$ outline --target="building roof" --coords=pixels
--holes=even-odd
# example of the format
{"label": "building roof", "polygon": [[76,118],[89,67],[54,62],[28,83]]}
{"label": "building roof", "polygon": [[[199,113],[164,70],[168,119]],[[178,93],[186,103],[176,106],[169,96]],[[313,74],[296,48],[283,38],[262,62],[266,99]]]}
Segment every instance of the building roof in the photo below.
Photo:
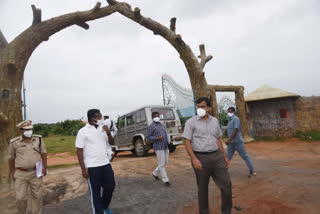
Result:
{"label": "building roof", "polygon": [[299,97],[300,95],[294,93],[288,92],[284,90],[272,87],[267,85],[263,85],[263,86],[257,89],[249,94],[245,97],[245,102],[249,102],[263,100],[271,99],[275,99],[289,97]]}

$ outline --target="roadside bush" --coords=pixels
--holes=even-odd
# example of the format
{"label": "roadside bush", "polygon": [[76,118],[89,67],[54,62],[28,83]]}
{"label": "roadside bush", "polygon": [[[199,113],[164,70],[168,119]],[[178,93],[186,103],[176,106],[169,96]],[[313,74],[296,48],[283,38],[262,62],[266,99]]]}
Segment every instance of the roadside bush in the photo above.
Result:
{"label": "roadside bush", "polygon": [[302,140],[309,141],[320,141],[320,131],[312,130],[314,131],[304,132],[298,132],[295,134],[295,138],[296,137]]}
{"label": "roadside bush", "polygon": [[67,120],[53,124],[35,124],[33,129],[35,134],[39,134],[43,136],[43,137],[47,137],[51,134],[58,135],[72,136],[76,136],[79,130],[80,129],[85,126],[85,122],[84,124],[81,120]]}

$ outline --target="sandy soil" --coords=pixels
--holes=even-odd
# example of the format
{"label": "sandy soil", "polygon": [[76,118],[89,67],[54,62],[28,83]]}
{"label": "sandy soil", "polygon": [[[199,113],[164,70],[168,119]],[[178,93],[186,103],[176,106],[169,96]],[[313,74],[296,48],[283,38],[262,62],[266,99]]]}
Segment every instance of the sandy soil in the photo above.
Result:
{"label": "sandy soil", "polygon": [[[304,142],[294,139],[290,139],[283,142],[255,142],[246,145],[247,150],[256,168],[258,175],[254,178],[247,178],[248,170],[243,160],[237,154],[232,161],[232,165],[229,171],[233,182],[233,205],[241,208],[241,212],[233,208],[233,214],[320,214],[320,163],[320,142]],[[115,214],[137,213],[142,214],[197,214],[197,190],[195,176],[188,156],[183,146],[179,146],[175,152],[170,155],[167,172],[172,184],[170,188],[166,187],[159,181],[154,181],[151,174],[157,163],[156,158],[153,152],[142,158],[137,158],[129,152],[119,153],[112,164],[116,179],[116,189],[110,206]],[[45,206],[42,213],[49,214],[86,214],[91,212],[90,196],[87,192],[84,196],[69,196],[73,199]],[[220,191],[211,180],[209,187],[209,195],[211,214],[220,214]],[[55,177],[65,175],[70,179],[74,176],[79,182],[80,174],[79,166],[62,169],[50,169],[50,176]],[[76,163],[78,158],[65,154],[50,155],[48,159],[50,165]],[[82,187],[87,188],[84,182]],[[52,178],[47,176],[47,180]]]}
{"label": "sandy soil", "polygon": [[[320,214],[320,206],[319,202],[320,194],[320,142],[302,142],[296,139],[290,139],[283,142],[256,142],[245,145],[257,170],[258,175],[251,179],[247,177],[248,171],[245,164],[238,154],[234,157],[230,171],[233,184],[234,206],[241,207],[241,212],[233,208],[233,213],[258,214]],[[152,181],[151,172],[156,166],[156,158],[153,152],[142,158],[137,158],[129,152],[119,153],[112,164],[117,181],[117,185],[111,206],[115,213],[136,213],[197,214],[197,189],[194,175],[189,158],[183,146],[180,146],[170,157],[167,171],[172,184],[171,188],[166,188],[159,182]],[[48,206],[45,209],[46,213],[90,213],[90,206],[89,195],[85,195],[79,198]],[[220,214],[220,192],[213,182],[210,182],[210,190],[209,197],[212,214]],[[61,157],[66,162],[70,163],[77,158],[68,156],[62,157],[52,156],[50,164],[60,164]],[[79,210],[75,209],[75,204],[78,205]]]}

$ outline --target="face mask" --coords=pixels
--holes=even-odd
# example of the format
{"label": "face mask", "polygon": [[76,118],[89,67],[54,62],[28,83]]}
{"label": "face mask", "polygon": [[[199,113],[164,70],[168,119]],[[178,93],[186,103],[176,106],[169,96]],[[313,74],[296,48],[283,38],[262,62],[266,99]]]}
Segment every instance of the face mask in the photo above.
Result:
{"label": "face mask", "polygon": [[25,131],[23,134],[25,137],[30,138],[32,137],[33,131],[31,130],[27,130],[29,131]]}
{"label": "face mask", "polygon": [[202,109],[203,108],[198,108],[197,111],[197,115],[200,117],[204,117],[206,114],[206,110]]}
{"label": "face mask", "polygon": [[160,120],[160,118],[158,117],[156,117],[154,118],[153,119],[154,122],[159,122]]}
{"label": "face mask", "polygon": [[98,120],[95,120],[97,121],[93,123],[100,126],[101,125],[102,125],[104,120],[102,119]]}
{"label": "face mask", "polygon": [[231,117],[235,114],[233,113],[228,112],[228,117]]}

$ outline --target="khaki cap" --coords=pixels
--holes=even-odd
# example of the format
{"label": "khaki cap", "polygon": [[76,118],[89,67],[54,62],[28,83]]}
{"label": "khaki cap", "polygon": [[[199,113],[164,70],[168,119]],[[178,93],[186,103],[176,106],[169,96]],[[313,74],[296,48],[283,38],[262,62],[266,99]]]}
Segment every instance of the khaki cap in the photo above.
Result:
{"label": "khaki cap", "polygon": [[33,128],[32,121],[30,120],[27,120],[23,121],[18,124],[17,125],[16,127],[20,129],[32,129]]}

